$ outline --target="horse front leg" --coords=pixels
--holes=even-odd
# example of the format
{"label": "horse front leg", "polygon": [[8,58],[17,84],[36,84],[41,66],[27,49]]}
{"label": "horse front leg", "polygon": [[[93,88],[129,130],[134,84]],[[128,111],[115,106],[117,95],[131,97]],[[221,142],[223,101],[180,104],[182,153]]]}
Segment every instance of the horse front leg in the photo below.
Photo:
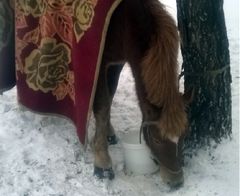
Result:
{"label": "horse front leg", "polygon": [[102,63],[99,75],[98,83],[96,91],[93,109],[96,121],[96,132],[92,142],[92,146],[94,153],[94,175],[100,178],[105,178],[114,179],[114,173],[112,167],[112,163],[111,158],[108,151],[108,144],[116,144],[117,141],[113,127],[110,121],[110,110],[114,93],[115,93],[119,76],[122,66],[111,69],[107,69],[106,64]]}
{"label": "horse front leg", "polygon": [[108,143],[107,138],[108,128],[110,116],[110,105],[111,103],[109,94],[107,90],[106,82],[105,77],[105,71],[99,71],[102,73],[100,73],[94,102],[93,109],[96,122],[96,130],[95,135],[92,142],[92,147],[94,154],[94,175],[95,175],[100,178],[107,178],[111,179],[114,178],[114,174],[112,168],[112,164],[110,156],[108,150]]}
{"label": "horse front leg", "polygon": [[[117,88],[119,77],[123,67],[123,64],[112,64],[114,65],[110,65],[107,69],[107,86],[110,98],[111,104],[113,99],[113,98]],[[107,136],[108,144],[111,145],[117,144],[118,141],[116,136],[115,131],[112,125],[109,116],[109,120],[107,126]]]}

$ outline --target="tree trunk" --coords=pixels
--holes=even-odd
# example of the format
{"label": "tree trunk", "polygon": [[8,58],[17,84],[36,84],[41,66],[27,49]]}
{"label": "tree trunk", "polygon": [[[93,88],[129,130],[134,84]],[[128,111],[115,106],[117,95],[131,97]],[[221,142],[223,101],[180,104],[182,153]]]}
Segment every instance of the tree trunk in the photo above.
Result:
{"label": "tree trunk", "polygon": [[178,24],[182,41],[181,44],[181,48],[183,59],[184,86],[186,91],[193,89],[194,91],[194,96],[193,101],[190,105],[189,110],[189,136],[186,140],[186,146],[191,148],[208,144],[213,138],[218,144],[223,137],[230,136],[232,127],[231,118],[231,82],[229,48],[227,36],[223,7],[223,0],[177,0],[178,18]]}
{"label": "tree trunk", "polygon": [[1,0],[0,3],[0,94],[4,91],[14,86],[16,81],[15,80],[15,51],[14,36],[15,38],[14,29],[14,16],[12,7],[10,5],[10,1],[8,0]]}

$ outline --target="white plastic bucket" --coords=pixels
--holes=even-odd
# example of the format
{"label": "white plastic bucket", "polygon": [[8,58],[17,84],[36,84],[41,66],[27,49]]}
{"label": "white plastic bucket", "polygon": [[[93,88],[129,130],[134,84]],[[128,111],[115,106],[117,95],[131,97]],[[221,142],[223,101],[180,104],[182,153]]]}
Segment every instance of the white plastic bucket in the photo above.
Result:
{"label": "white plastic bucket", "polygon": [[139,132],[135,131],[131,131],[124,136],[122,141],[123,145],[124,152],[125,164],[127,172],[131,172],[135,174],[142,175],[147,174],[151,174],[155,172],[159,169],[159,167],[155,162],[149,148],[147,147],[145,142],[143,138],[142,137],[141,142],[140,144]]}

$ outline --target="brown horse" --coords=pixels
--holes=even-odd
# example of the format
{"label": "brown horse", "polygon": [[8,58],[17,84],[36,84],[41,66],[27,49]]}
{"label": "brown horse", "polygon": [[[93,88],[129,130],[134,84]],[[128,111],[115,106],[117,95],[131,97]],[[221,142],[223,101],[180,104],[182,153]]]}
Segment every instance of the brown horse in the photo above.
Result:
{"label": "brown horse", "polygon": [[158,0],[123,0],[112,16],[108,31],[103,55],[96,93],[93,107],[96,120],[96,132],[92,144],[94,152],[94,174],[101,178],[105,177],[112,179],[114,175],[110,156],[108,152],[108,144],[115,143],[115,133],[110,121],[110,108],[122,67],[125,62],[129,62],[135,81],[137,94],[142,115],[142,130],[147,144],[160,163],[160,173],[164,181],[170,184],[170,186],[176,186],[182,184],[183,180],[183,174],[181,165],[179,161],[178,145],[180,137],[184,135],[187,124],[187,119],[183,97],[178,91],[177,60],[179,44],[179,40],[177,28],[175,22]]}

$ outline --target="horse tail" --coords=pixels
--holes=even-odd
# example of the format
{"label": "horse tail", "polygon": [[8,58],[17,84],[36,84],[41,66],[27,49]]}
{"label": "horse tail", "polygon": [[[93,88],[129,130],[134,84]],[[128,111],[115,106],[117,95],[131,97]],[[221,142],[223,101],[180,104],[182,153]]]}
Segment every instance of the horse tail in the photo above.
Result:
{"label": "horse tail", "polygon": [[151,42],[147,51],[142,61],[141,66],[141,73],[144,83],[147,95],[147,98],[150,103],[157,106],[162,109],[161,119],[160,125],[163,135],[178,135],[180,136],[185,129],[187,123],[187,119],[185,111],[185,107],[181,96],[178,90],[178,78],[177,71],[178,65],[177,61],[179,46],[179,37],[177,27],[174,20],[165,9],[165,7],[157,0],[145,0],[144,3],[147,10],[149,11],[152,18],[153,27],[153,31],[151,35]]}

